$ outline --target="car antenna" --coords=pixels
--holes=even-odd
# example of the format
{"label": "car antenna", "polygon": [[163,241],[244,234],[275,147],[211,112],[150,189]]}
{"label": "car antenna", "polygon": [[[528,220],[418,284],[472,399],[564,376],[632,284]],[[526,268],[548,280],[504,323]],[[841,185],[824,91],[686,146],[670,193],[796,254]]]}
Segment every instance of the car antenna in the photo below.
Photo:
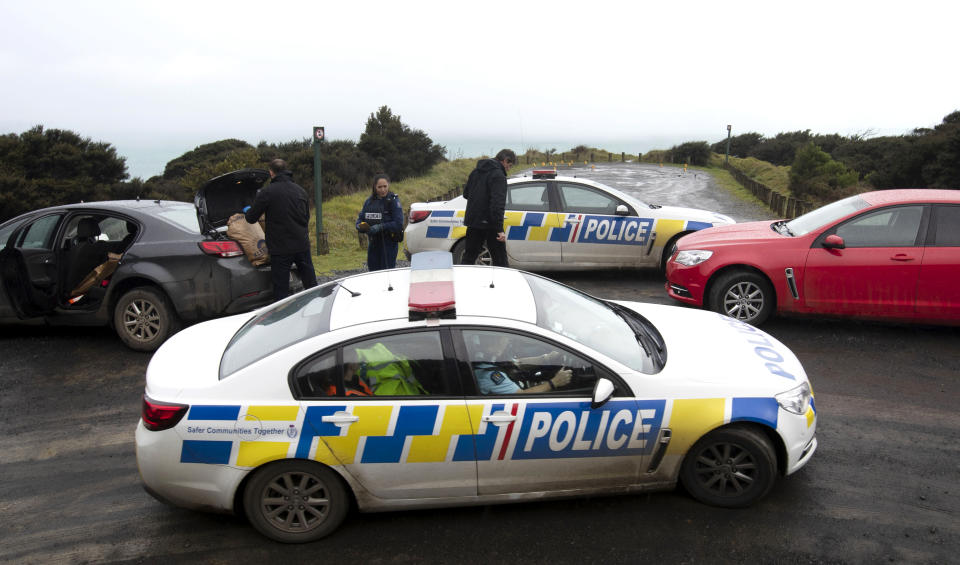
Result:
{"label": "car antenna", "polygon": [[496,271],[494,268],[491,273],[491,278],[489,286],[489,288],[495,288],[494,280],[494,276],[496,272]]}
{"label": "car antenna", "polygon": [[352,297],[356,297],[362,295],[360,294],[362,293],[353,291],[344,286],[342,283],[339,282],[336,284],[351,294]]}

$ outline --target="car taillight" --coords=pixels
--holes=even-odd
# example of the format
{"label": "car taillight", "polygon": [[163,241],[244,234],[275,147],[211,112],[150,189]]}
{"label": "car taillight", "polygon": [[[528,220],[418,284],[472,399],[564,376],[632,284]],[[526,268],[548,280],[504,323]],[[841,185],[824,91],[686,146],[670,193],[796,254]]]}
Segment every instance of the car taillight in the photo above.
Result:
{"label": "car taillight", "polygon": [[239,256],[244,254],[243,250],[237,242],[232,240],[224,240],[222,241],[203,241],[198,244],[203,252],[210,255],[216,255],[220,257],[232,257]]}
{"label": "car taillight", "polygon": [[429,217],[431,212],[428,210],[411,210],[409,214],[409,223],[417,223],[423,221]]}
{"label": "car taillight", "polygon": [[152,431],[162,431],[176,426],[189,409],[188,405],[155,401],[143,394],[142,412],[141,415],[145,428]]}

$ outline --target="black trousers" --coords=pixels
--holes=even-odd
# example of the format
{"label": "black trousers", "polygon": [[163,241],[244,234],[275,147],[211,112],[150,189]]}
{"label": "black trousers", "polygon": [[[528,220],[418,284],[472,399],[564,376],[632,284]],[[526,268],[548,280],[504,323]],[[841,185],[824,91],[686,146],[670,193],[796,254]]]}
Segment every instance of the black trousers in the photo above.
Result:
{"label": "black trousers", "polygon": [[271,253],[271,271],[275,300],[280,300],[290,295],[289,278],[292,265],[296,265],[297,271],[305,289],[317,286],[317,281],[310,254],[309,249],[300,253],[277,255]]}
{"label": "black trousers", "polygon": [[485,242],[490,253],[493,266],[508,267],[508,262],[505,242],[498,241],[497,238],[499,231],[495,229],[484,229],[467,227],[465,242],[465,249],[462,264],[474,264],[479,256],[482,246]]}

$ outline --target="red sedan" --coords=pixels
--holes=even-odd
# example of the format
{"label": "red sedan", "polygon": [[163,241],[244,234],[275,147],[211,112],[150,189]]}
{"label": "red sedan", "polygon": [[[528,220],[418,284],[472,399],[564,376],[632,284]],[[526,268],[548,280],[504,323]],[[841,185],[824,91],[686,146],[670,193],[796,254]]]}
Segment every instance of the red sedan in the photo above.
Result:
{"label": "red sedan", "polygon": [[774,312],[815,314],[958,325],[960,320],[960,190],[900,189],[869,192],[839,200],[792,220],[763,221],[708,228],[683,237],[666,267],[666,289],[671,297],[686,304],[707,308],[758,326]]}

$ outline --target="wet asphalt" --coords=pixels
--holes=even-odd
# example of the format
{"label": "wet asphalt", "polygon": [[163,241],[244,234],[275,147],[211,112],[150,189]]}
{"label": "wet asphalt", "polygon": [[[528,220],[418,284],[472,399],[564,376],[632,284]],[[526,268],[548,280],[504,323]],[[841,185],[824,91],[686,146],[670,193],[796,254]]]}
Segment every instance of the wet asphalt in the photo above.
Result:
{"label": "wet asphalt", "polygon": [[[285,546],[262,538],[240,518],[177,509],[157,502],[140,488],[133,442],[149,355],[127,350],[109,329],[0,327],[0,563],[182,562],[283,563],[325,560],[372,563],[601,563],[669,562],[674,563],[956,563],[960,550],[960,329],[797,318],[775,318],[763,328],[796,352],[814,385],[819,416],[819,449],[806,468],[778,482],[769,496],[751,509],[727,510],[700,505],[682,491],[482,507],[351,515],[341,529],[328,539],[305,546]],[[612,163],[572,173],[617,186],[646,202],[704,208],[728,214],[741,221],[773,217],[760,205],[739,200],[717,189],[708,175],[646,165]],[[550,275],[558,280],[598,296],[670,304],[657,272],[633,270]]]}

